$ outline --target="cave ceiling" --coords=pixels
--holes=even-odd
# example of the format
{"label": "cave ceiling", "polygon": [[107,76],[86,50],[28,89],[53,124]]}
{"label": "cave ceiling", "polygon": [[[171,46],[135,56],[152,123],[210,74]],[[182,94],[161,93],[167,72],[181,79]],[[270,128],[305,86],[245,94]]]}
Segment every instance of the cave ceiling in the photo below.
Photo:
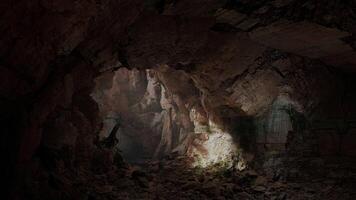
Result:
{"label": "cave ceiling", "polygon": [[[2,79],[6,85],[7,76],[18,80],[18,84],[3,88],[10,96],[24,95],[40,89],[51,73],[58,73],[57,67],[71,69],[63,60],[69,56],[79,57],[93,68],[114,68],[122,65],[134,68],[149,68],[164,64],[193,73],[210,74],[212,80],[221,71],[223,77],[236,76],[252,65],[265,49],[271,48],[313,59],[317,59],[327,64],[347,70],[355,70],[355,15],[352,9],[353,2],[334,3],[338,1],[310,1],[303,3],[299,1],[265,1],[261,2],[247,1],[225,1],[217,0],[201,1],[197,0],[165,1],[132,0],[122,1],[105,0],[97,1],[26,1],[22,0],[14,2],[10,1],[1,3],[1,32],[0,47]],[[337,11],[343,10],[342,15]]]}

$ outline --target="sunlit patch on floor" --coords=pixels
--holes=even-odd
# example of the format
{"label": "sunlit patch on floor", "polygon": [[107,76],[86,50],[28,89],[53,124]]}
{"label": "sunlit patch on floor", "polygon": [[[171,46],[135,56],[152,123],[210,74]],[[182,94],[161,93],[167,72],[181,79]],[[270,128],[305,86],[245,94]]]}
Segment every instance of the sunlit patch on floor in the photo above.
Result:
{"label": "sunlit patch on floor", "polygon": [[245,162],[241,155],[241,151],[238,147],[230,133],[221,129],[217,124],[210,120],[209,120],[207,125],[198,127],[200,123],[194,123],[196,127],[195,132],[195,136],[189,154],[194,160],[191,166],[201,168],[209,168],[213,167],[227,169],[234,168],[238,170],[242,170],[246,168]]}

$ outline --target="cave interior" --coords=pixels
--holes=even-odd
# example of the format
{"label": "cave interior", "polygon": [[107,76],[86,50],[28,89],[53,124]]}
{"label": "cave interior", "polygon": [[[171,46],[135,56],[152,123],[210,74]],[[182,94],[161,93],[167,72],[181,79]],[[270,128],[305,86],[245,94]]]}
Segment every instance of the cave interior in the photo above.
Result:
{"label": "cave interior", "polygon": [[2,199],[25,200],[167,200],[202,200],[206,199],[227,200],[356,200],[356,0],[119,0],[31,0],[3,0],[0,4],[0,154],[3,161],[0,170]]}

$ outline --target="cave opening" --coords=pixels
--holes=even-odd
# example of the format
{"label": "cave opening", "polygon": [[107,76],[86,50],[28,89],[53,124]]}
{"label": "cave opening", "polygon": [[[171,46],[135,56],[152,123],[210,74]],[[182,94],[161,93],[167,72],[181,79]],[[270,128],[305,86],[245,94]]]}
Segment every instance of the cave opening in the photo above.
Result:
{"label": "cave opening", "polygon": [[[38,199],[56,196],[64,190],[76,193],[82,191],[60,188],[61,185],[81,183],[80,190],[95,192],[89,198],[109,198],[110,194],[118,198],[149,199],[162,194],[168,198],[175,192],[190,191],[179,197],[190,198],[204,198],[208,195],[221,196],[221,191],[227,192],[222,195],[228,199],[249,197],[239,190],[252,190],[251,195],[258,196],[267,190],[267,185],[294,184],[307,183],[309,178],[327,177],[321,182],[316,182],[313,187],[318,187],[325,181],[346,180],[345,176],[335,178],[331,167],[338,173],[347,173],[351,171],[354,161],[351,138],[355,129],[352,113],[354,95],[352,87],[356,80],[352,76],[342,80],[343,73],[331,71],[325,66],[319,63],[312,63],[312,68],[305,69],[305,63],[290,63],[293,68],[282,77],[269,62],[265,62],[266,69],[249,72],[235,80],[224,80],[217,86],[225,88],[224,92],[211,89],[216,80],[192,72],[163,65],[148,69],[131,69],[123,67],[102,71],[95,75],[90,74],[79,82],[82,86],[77,90],[68,90],[70,98],[64,100],[56,106],[43,123],[41,139],[33,157],[34,161],[35,175],[30,176],[30,182],[34,179],[39,187],[26,186],[26,197]],[[64,87],[75,88],[75,80],[83,76],[82,68],[64,77]],[[277,57],[275,62],[295,61],[292,54],[289,58]],[[263,59],[267,59],[277,52],[267,50]],[[347,108],[350,112],[340,114],[336,106]],[[328,93],[317,89],[328,83]],[[36,191],[45,185],[50,193]],[[335,121],[324,117],[329,115],[340,117]],[[315,95],[308,100],[303,98],[311,92]],[[328,166],[323,170],[315,171],[314,167],[321,167]],[[347,184],[350,189],[354,183],[351,178]],[[334,99],[329,96],[339,95],[342,99]],[[224,188],[215,189],[220,183]],[[332,167],[343,165],[342,169]],[[64,199],[68,195],[77,195],[64,193]],[[182,184],[175,187],[171,184]]]}
{"label": "cave opening", "polygon": [[[244,169],[244,162],[241,156],[242,149],[237,148],[240,139],[232,127],[234,123],[232,118],[238,114],[226,106],[221,113],[210,113],[210,118],[207,108],[202,108],[204,103],[201,99],[201,94],[185,71],[171,69],[162,66],[157,68],[144,70],[121,68],[116,71],[105,72],[96,78],[94,89],[90,96],[97,102],[99,109],[99,114],[103,123],[98,135],[99,145],[111,148],[122,156],[125,161],[133,165],[144,166],[151,162],[163,160],[168,158],[173,159],[180,157],[190,161],[186,163],[187,168],[220,166],[224,170],[235,168]],[[235,122],[241,120],[234,118]],[[249,141],[245,140],[246,146]],[[247,131],[246,135],[252,133]],[[176,85],[179,80],[180,84]]]}

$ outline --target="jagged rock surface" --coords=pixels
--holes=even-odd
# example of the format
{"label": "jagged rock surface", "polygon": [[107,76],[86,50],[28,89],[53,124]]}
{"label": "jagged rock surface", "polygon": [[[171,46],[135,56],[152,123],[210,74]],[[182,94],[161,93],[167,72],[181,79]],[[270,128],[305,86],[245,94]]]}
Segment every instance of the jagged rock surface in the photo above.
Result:
{"label": "jagged rock surface", "polygon": [[[262,1],[244,0],[240,1],[198,0],[165,1],[137,0],[87,0],[17,1],[5,0],[0,3],[0,87],[1,157],[10,164],[1,166],[4,196],[10,193],[11,199],[70,199],[91,198],[90,190],[105,193],[120,184],[136,187],[136,181],[117,181],[100,188],[101,180],[110,181],[110,170],[121,173],[122,166],[115,168],[113,153],[96,145],[101,128],[100,106],[91,97],[96,77],[105,74],[102,88],[108,88],[112,85],[110,72],[122,67],[143,69],[150,68],[157,69],[159,79],[165,87],[164,93],[169,97],[164,99],[152,81],[147,89],[148,93],[122,98],[114,108],[126,109],[128,104],[139,99],[144,99],[135,108],[141,112],[161,106],[161,112],[152,112],[164,121],[162,128],[166,134],[157,135],[156,143],[163,142],[157,154],[165,154],[172,150],[201,155],[210,144],[206,133],[209,129],[238,134],[232,138],[239,146],[240,159],[252,161],[249,167],[255,167],[272,176],[281,177],[289,167],[302,166],[298,160],[302,158],[307,160],[314,156],[355,156],[355,77],[353,73],[355,69],[355,1],[325,0],[272,0]],[[130,80],[139,87],[146,84],[135,78],[142,76],[142,72],[135,72]],[[342,194],[342,189],[336,186],[337,190],[332,191],[328,197],[332,199]],[[178,132],[181,140],[176,144],[169,138]],[[339,180],[350,180],[350,188],[353,184],[352,172]],[[179,123],[180,131],[172,132],[172,122]],[[85,192],[74,189],[78,183],[84,185]],[[141,120],[148,122],[155,117],[142,116]],[[309,198],[325,198],[322,196],[313,196]],[[257,193],[266,188],[258,187]],[[87,185],[94,180],[93,187]]]}

